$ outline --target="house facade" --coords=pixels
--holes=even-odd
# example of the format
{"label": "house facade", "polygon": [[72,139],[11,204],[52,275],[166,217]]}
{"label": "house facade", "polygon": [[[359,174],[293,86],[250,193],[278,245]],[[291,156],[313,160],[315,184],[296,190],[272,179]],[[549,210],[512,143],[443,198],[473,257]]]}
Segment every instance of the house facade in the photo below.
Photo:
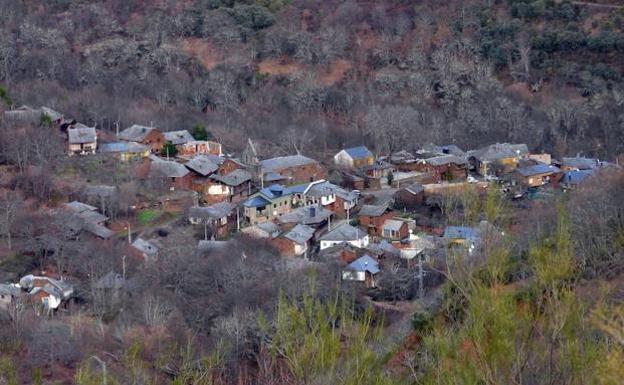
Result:
{"label": "house facade", "polygon": [[160,153],[165,143],[166,143],[164,135],[155,128],[135,124],[125,129],[118,134],[118,139],[122,141],[133,142],[140,143],[147,146],[154,153]]}
{"label": "house facade", "polygon": [[468,162],[463,158],[453,155],[441,155],[418,160],[415,170],[428,173],[431,177],[433,182],[463,180],[467,178],[467,166]]}
{"label": "house facade", "polygon": [[529,152],[526,144],[496,143],[468,153],[468,158],[471,166],[478,174],[483,176],[494,175],[510,172],[516,169],[521,159],[528,156]]}
{"label": "house facade", "polygon": [[347,243],[359,248],[365,248],[369,243],[370,239],[368,234],[364,231],[347,223],[343,223],[320,237],[320,251],[336,245],[344,243]]}
{"label": "house facade", "polygon": [[89,154],[95,154],[97,147],[97,134],[94,127],[88,127],[79,123],[67,129],[68,138],[68,155],[82,154],[80,155]]}
{"label": "house facade", "polygon": [[278,176],[281,183],[289,184],[300,183],[304,183],[327,178],[327,171],[321,166],[319,162],[310,158],[300,155],[293,155],[273,158],[260,161],[259,167],[261,175],[260,177],[264,179],[269,179],[274,176]]}
{"label": "house facade", "polygon": [[291,211],[291,194],[283,185],[273,185],[261,190],[243,203],[244,211],[244,219],[248,224],[253,225],[269,221],[279,217]]}
{"label": "house facade", "polygon": [[359,146],[341,150],[334,157],[334,163],[339,168],[349,170],[353,170],[373,166],[375,158],[371,151],[366,146]]}
{"label": "house facade", "polygon": [[374,236],[382,236],[382,227],[385,221],[391,218],[392,214],[389,212],[388,207],[384,205],[380,206],[364,205],[360,210],[357,216],[360,226],[364,227],[369,235]]}

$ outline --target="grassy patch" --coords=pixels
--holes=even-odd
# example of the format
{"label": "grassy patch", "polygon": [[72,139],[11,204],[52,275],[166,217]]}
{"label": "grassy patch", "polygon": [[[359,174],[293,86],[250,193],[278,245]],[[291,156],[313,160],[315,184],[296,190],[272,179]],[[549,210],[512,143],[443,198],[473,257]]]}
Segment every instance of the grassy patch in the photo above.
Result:
{"label": "grassy patch", "polygon": [[141,211],[137,213],[137,220],[140,225],[144,225],[148,224],[152,222],[161,215],[161,211],[157,210],[150,209],[146,209]]}

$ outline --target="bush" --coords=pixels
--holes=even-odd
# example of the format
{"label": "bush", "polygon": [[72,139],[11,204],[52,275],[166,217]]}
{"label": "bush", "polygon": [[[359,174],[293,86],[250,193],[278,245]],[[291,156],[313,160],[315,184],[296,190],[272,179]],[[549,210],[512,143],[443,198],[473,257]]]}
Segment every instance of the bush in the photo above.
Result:
{"label": "bush", "polygon": [[263,29],[272,25],[275,23],[275,19],[269,10],[263,7],[254,5],[238,5],[228,10],[228,14],[233,17],[233,18],[237,24],[243,27],[255,30]]}

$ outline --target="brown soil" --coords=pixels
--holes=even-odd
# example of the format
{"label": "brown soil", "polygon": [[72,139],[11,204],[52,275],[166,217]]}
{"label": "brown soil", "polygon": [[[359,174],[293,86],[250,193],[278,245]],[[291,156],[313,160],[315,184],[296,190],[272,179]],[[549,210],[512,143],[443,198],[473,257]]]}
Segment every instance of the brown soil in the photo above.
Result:
{"label": "brown soil", "polygon": [[299,63],[281,60],[275,59],[266,59],[258,64],[258,68],[259,72],[263,74],[276,75],[289,75],[296,72],[300,71],[303,66]]}
{"label": "brown soil", "polygon": [[217,49],[211,45],[209,41],[195,38],[183,39],[182,46],[182,51],[198,59],[201,64],[208,70],[212,69],[218,64],[220,55]]}

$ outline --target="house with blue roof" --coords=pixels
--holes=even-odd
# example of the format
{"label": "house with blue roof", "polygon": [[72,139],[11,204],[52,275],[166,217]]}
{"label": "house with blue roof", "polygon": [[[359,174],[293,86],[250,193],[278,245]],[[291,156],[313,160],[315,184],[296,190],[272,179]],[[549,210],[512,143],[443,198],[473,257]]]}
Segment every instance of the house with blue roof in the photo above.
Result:
{"label": "house with blue roof", "polygon": [[364,255],[348,264],[342,272],[342,281],[348,281],[364,283],[366,287],[375,287],[376,283],[375,281],[376,277],[381,271],[377,260],[368,255]]}
{"label": "house with blue roof", "polygon": [[343,149],[334,156],[334,163],[339,168],[349,170],[354,170],[373,166],[375,158],[372,152],[365,146],[360,146]]}
{"label": "house with blue roof", "polygon": [[286,187],[282,185],[276,184],[264,188],[252,196],[243,203],[245,220],[251,225],[271,221],[291,211],[292,207],[292,192]]}
{"label": "house with blue roof", "polygon": [[541,163],[537,163],[532,165],[521,167],[516,169],[516,178],[519,183],[527,187],[539,187],[549,183],[557,177],[561,173],[560,169],[554,166]]}
{"label": "house with blue roof", "polygon": [[459,226],[449,226],[444,230],[443,238],[447,241],[448,245],[453,245],[468,246],[476,244],[480,239],[480,233],[479,229],[471,227]]}

